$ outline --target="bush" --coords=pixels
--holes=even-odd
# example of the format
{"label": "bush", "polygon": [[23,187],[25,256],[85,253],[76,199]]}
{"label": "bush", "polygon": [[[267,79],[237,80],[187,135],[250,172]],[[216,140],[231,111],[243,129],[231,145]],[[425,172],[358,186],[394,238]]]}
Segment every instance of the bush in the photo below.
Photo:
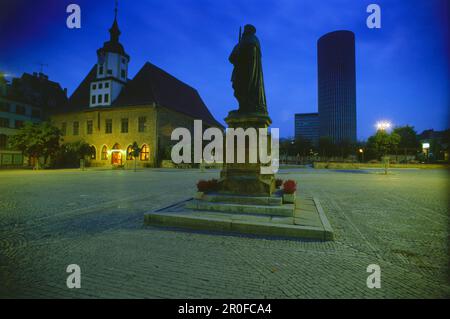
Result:
{"label": "bush", "polygon": [[276,178],[275,183],[277,189],[281,187],[283,183],[283,180],[281,179],[277,179]]}
{"label": "bush", "polygon": [[283,192],[286,194],[294,194],[296,192],[297,188],[297,183],[293,180],[288,180],[284,182],[283,187]]}
{"label": "bush", "polygon": [[214,192],[219,190],[219,183],[217,179],[213,179],[208,181],[204,180],[200,180],[197,184],[197,190],[200,192],[208,193],[209,192]]}

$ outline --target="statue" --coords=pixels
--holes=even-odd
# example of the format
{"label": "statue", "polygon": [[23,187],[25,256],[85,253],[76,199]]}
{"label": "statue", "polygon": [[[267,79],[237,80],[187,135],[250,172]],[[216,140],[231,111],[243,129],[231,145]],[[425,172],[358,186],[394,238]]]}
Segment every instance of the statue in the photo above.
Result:
{"label": "statue", "polygon": [[252,25],[248,24],[244,26],[244,33],[239,36],[239,41],[230,55],[229,60],[234,66],[231,80],[234,91],[234,95],[238,101],[239,105],[239,113],[258,113],[267,114],[267,110],[261,59],[261,50],[259,41],[255,34],[257,29]]}

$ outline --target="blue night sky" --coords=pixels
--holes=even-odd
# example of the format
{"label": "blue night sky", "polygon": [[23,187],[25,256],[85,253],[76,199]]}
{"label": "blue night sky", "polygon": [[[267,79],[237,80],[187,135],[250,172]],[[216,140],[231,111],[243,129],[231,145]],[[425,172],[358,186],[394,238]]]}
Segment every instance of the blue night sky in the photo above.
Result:
{"label": "blue night sky", "polygon": [[[262,46],[264,75],[268,107],[275,127],[279,127],[281,136],[292,136],[294,129],[294,113],[317,111],[317,86],[316,43],[321,34],[340,29],[352,30],[356,35],[358,139],[364,139],[375,132],[374,122],[383,119],[390,120],[396,125],[412,124],[419,131],[430,128],[441,130],[448,127],[449,83],[448,2],[444,0],[411,0],[407,1],[387,0],[254,0],[179,0],[123,1],[119,2],[118,20],[122,35],[120,39],[131,59],[129,74],[132,78],[146,61],[150,61],[198,90],[215,117],[222,122],[228,111],[237,108],[230,82],[232,67],[227,58],[238,37],[239,26],[248,23],[255,24]],[[113,20],[114,1],[52,0],[33,1],[13,0],[0,0],[0,70],[19,77],[23,72],[39,71],[39,62],[48,64],[44,71],[53,80],[59,82],[72,93],[96,61],[96,51],[109,37],[108,30]],[[68,29],[65,23],[67,16],[65,9],[70,2],[81,5],[82,29]],[[366,8],[369,3],[378,3],[382,10],[382,29],[368,29],[365,22],[368,15]]]}

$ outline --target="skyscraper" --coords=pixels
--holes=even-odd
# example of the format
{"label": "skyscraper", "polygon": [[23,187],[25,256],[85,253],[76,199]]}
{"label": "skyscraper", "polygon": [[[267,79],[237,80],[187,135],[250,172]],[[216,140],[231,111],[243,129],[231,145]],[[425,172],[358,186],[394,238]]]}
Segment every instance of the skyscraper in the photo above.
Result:
{"label": "skyscraper", "polygon": [[319,138],[319,113],[299,113],[295,115],[295,138],[301,137],[310,141],[315,145],[317,145]]}
{"label": "skyscraper", "polygon": [[324,35],[318,41],[318,108],[320,116],[320,137],[330,137],[336,143],[344,141],[356,142],[356,97],[355,64],[355,40],[354,33],[350,31],[336,31]]}

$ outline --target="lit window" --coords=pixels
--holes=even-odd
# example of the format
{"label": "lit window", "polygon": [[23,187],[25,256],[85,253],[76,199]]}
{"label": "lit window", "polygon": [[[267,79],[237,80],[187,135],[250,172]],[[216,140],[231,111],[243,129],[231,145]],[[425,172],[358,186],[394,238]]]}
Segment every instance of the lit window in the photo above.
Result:
{"label": "lit window", "polygon": [[141,149],[140,156],[140,160],[143,161],[148,161],[150,157],[149,158],[150,153],[150,149],[149,149],[148,145],[144,144]]}
{"label": "lit window", "polygon": [[108,153],[106,145],[105,144],[102,148],[101,155],[101,160],[107,160],[108,158]]}
{"label": "lit window", "polygon": [[132,145],[129,145],[127,148],[127,160],[131,160],[134,159],[132,154],[133,152]]}
{"label": "lit window", "polygon": [[96,159],[96,150],[95,146],[92,145],[90,148],[91,152],[91,159],[94,160]]}

